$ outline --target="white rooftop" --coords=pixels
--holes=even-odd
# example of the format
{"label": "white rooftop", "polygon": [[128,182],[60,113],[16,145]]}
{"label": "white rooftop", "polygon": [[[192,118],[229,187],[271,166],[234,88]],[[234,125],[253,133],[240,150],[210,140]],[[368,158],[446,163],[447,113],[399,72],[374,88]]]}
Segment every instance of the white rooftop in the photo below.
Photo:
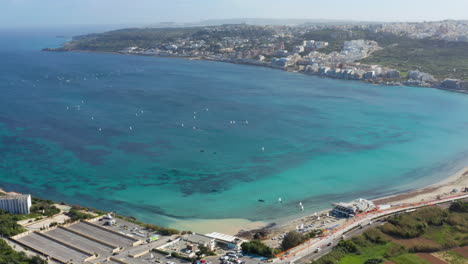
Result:
{"label": "white rooftop", "polygon": [[211,237],[215,239],[221,240],[234,243],[238,240],[240,239],[238,238],[233,236],[220,233],[216,232],[214,232],[206,234],[206,236]]}

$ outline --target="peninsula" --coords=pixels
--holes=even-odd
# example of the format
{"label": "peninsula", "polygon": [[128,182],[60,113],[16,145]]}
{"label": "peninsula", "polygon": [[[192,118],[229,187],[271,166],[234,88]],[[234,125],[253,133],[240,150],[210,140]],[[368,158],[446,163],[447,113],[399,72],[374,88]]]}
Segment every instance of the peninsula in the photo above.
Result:
{"label": "peninsula", "polygon": [[173,28],[129,28],[102,33],[77,36],[59,48],[46,48],[45,51],[63,51],[108,52],[133,55],[175,57],[210,60],[268,67],[339,79],[360,80],[377,84],[433,87],[462,92],[468,92],[468,22],[448,20],[439,22],[366,24],[304,24],[292,26],[239,24],[201,27]]}

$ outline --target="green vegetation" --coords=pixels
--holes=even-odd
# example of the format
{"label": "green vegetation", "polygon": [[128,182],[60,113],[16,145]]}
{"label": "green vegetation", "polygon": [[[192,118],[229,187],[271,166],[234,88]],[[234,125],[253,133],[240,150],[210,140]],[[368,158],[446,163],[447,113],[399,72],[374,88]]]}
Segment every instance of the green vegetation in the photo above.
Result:
{"label": "green vegetation", "polygon": [[49,217],[54,215],[60,213],[60,209],[59,209],[53,205],[55,203],[52,201],[48,200],[44,200],[36,198],[32,198],[32,205],[30,210],[32,215],[33,214],[42,215]]}
{"label": "green vegetation", "polygon": [[74,37],[70,48],[75,50],[98,51],[106,51],[117,52],[127,47],[134,46],[149,48],[154,47],[166,41],[171,41],[171,39],[184,37],[194,33],[200,29],[196,28],[146,28],[142,29],[136,28],[130,28],[126,29],[123,29],[107,32],[100,34],[91,34],[82,36]]}
{"label": "green vegetation", "polygon": [[78,208],[72,207],[69,212],[66,213],[66,215],[70,217],[70,221],[72,222],[80,220],[84,220],[92,218],[92,215],[84,213],[78,210]]}
{"label": "green vegetation", "polygon": [[199,254],[201,255],[210,256],[214,256],[217,254],[211,250],[207,247],[203,245],[199,245]]}
{"label": "green vegetation", "polygon": [[149,224],[145,224],[146,229],[151,230],[157,232],[162,235],[165,236],[169,236],[173,235],[181,233],[180,232],[180,231],[176,229],[163,227],[155,225]]}
{"label": "green vegetation", "polygon": [[269,247],[262,242],[258,240],[253,240],[251,241],[242,243],[241,247],[243,252],[249,253],[262,256],[269,258],[273,257],[275,253],[273,249]]}
{"label": "green vegetation", "polygon": [[427,208],[419,210],[411,214],[405,214],[394,217],[388,220],[388,223],[382,226],[381,230],[385,233],[391,235],[403,238],[411,238],[418,237],[425,233],[430,225],[437,226],[441,226],[444,222],[448,215],[447,211],[437,207]]}
{"label": "green vegetation", "polygon": [[423,72],[427,72],[440,79],[449,78],[468,80],[468,43],[464,42],[447,42],[439,40],[423,40],[406,39],[398,41],[394,44],[374,53],[366,59],[361,60],[362,63],[371,64],[377,64],[393,68],[402,71],[406,71],[418,69]]}
{"label": "green vegetation", "polygon": [[292,232],[287,233],[284,238],[281,244],[283,250],[285,251],[294,247],[295,247],[300,244],[306,240],[306,236],[303,235],[295,231],[290,231]]}
{"label": "green vegetation", "polygon": [[[72,41],[65,47],[61,50],[76,50],[116,52],[128,47],[135,46],[146,49],[151,48],[155,48],[161,45],[165,45],[178,39],[184,39],[189,38],[193,40],[203,40],[209,43],[216,43],[227,37],[238,37],[250,39],[266,38],[272,36],[274,31],[266,29],[252,26],[246,26],[241,30],[230,30],[226,28],[218,27],[214,30],[209,30],[215,27],[165,28],[131,28],[123,29],[97,34],[92,34],[74,37]],[[212,51],[219,50],[218,45],[214,45],[206,49]]]}
{"label": "green vegetation", "polygon": [[47,261],[44,260],[36,256],[35,256],[31,258],[27,256],[24,252],[17,252],[10,247],[4,240],[0,240],[0,263],[10,264],[47,264]]}
{"label": "green vegetation", "polygon": [[0,235],[10,237],[26,231],[22,226],[17,223],[18,220],[20,220],[20,217],[16,215],[11,214],[2,210],[0,210]]}
{"label": "green vegetation", "polygon": [[[325,53],[329,53],[342,50],[344,42],[348,40],[364,39],[376,41],[383,49],[375,52],[360,62],[368,64],[377,64],[396,69],[404,73],[410,70],[418,70],[429,73],[439,79],[452,78],[468,80],[468,42],[449,42],[441,40],[427,39],[414,39],[385,32],[373,32],[356,27],[351,30],[327,29],[314,29],[299,33],[291,37],[281,37],[271,40],[276,33],[275,29],[245,25],[234,29],[227,26],[208,27],[172,28],[131,28],[116,30],[98,34],[92,34],[74,37],[72,41],[68,43],[62,48],[50,50],[66,51],[70,50],[116,52],[120,51],[128,47],[136,46],[143,49],[162,48],[169,44],[188,40],[192,41],[203,40],[207,45],[199,50],[222,53],[223,46],[219,44],[224,38],[237,37],[250,40],[247,44],[236,46],[235,51],[245,51],[254,50],[263,45],[284,43],[286,49],[291,51],[295,45],[301,44],[303,40],[327,41],[329,46],[318,51]],[[269,57],[273,54],[263,54]],[[308,51],[301,54],[306,55]]]}
{"label": "green vegetation", "polygon": [[[341,263],[345,264],[362,263],[383,263],[386,261],[392,261],[395,263],[412,264],[417,263],[426,264],[427,262],[414,253],[427,252],[439,252],[443,250],[451,249],[468,245],[468,213],[466,210],[468,202],[459,202],[452,204],[449,210],[443,209],[436,206],[426,208],[407,214],[398,215],[388,219],[388,223],[376,228],[369,229],[360,236],[354,237],[350,240],[343,240],[328,254],[313,263],[322,264]],[[458,253],[449,250],[442,253],[455,260],[461,257]]]}
{"label": "green vegetation", "polygon": [[452,203],[449,209],[450,209],[450,211],[462,213],[468,213],[468,203],[459,201],[454,201],[456,202]]}

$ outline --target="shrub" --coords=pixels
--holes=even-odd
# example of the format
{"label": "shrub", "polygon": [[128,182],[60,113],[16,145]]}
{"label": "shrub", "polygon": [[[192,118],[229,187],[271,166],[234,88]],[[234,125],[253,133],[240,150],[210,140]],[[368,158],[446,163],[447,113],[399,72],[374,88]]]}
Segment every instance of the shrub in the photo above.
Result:
{"label": "shrub", "polygon": [[414,253],[423,252],[434,252],[442,250],[442,246],[433,244],[430,244],[422,242],[421,244],[417,245],[414,246],[409,249],[409,251]]}
{"label": "shrub", "polygon": [[435,225],[439,226],[443,224],[444,223],[447,216],[447,211],[439,207],[431,207],[427,208],[424,208],[417,211],[407,216],[414,218],[423,223],[427,223],[429,225]]}
{"label": "shrub", "polygon": [[351,237],[351,241],[352,241],[357,245],[361,247],[364,247],[369,245],[369,241],[362,235],[358,235],[360,236],[356,236],[352,238]]}
{"label": "shrub", "polygon": [[207,247],[203,245],[201,245],[199,246],[200,254],[202,254],[206,256],[214,256],[217,254],[211,250]]}
{"label": "shrub", "polygon": [[241,246],[243,252],[259,255],[262,256],[269,258],[273,256],[273,250],[262,242],[258,240],[253,240],[251,241],[242,243]]}
{"label": "shrub", "polygon": [[388,258],[396,257],[403,254],[407,252],[407,250],[404,246],[400,245],[397,245],[395,244],[393,245],[387,249],[387,252],[385,253],[385,257]]}
{"label": "shrub", "polygon": [[32,213],[36,213],[44,215],[49,217],[54,215],[60,213],[60,209],[59,209],[53,205],[52,204],[50,201],[38,201],[32,205],[30,210]]}
{"label": "shrub", "polygon": [[466,212],[464,213],[468,212],[468,202],[456,201],[452,203],[449,209],[453,212],[462,212],[460,213]]}
{"label": "shrub", "polygon": [[4,240],[0,240],[0,263],[29,264],[47,264],[47,261],[44,260],[37,256],[32,257],[30,258],[23,252],[18,252],[12,249]]}
{"label": "shrub", "polygon": [[0,210],[0,235],[4,236],[8,236],[8,237],[16,235],[25,231],[22,226],[21,226],[17,223],[18,219],[17,216],[11,214],[7,212]]}
{"label": "shrub", "polygon": [[388,241],[384,234],[379,230],[375,228],[373,228],[368,230],[363,234],[365,238],[369,241],[373,243],[380,244],[384,244],[388,242]]}
{"label": "shrub", "polygon": [[146,229],[151,230],[157,232],[162,235],[165,236],[169,236],[177,234],[181,233],[180,232],[180,231],[176,229],[162,227],[160,226],[149,224],[147,224],[145,225]]}
{"label": "shrub", "polygon": [[385,261],[382,259],[369,259],[364,263],[367,264],[377,264],[382,263]]}
{"label": "shrub", "polygon": [[283,250],[287,250],[291,248],[295,247],[300,244],[306,239],[305,236],[295,231],[290,231],[292,232],[287,233],[284,238],[281,245],[282,245]]}
{"label": "shrub", "polygon": [[338,248],[336,248],[331,251],[331,252],[317,260],[311,263],[314,264],[335,264],[344,257],[346,253],[342,250]]}
{"label": "shrub", "polygon": [[67,214],[70,218],[70,219],[72,222],[74,221],[90,219],[91,217],[91,215],[78,211],[79,210],[75,208],[71,208],[69,212],[65,214]]}
{"label": "shrub", "polygon": [[350,253],[355,253],[359,250],[358,249],[355,243],[354,243],[350,240],[341,240],[338,244],[337,246],[345,251],[345,252]]}

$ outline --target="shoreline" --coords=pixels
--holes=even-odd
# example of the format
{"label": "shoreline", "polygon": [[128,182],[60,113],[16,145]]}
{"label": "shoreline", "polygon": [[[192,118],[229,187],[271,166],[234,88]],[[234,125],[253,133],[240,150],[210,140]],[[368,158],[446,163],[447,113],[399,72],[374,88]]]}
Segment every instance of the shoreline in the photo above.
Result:
{"label": "shoreline", "polygon": [[436,85],[411,85],[403,84],[398,81],[393,81],[375,80],[373,81],[369,80],[349,79],[335,78],[322,75],[318,74],[312,74],[302,71],[291,69],[275,67],[265,63],[251,63],[244,61],[240,59],[236,61],[225,59],[224,60],[220,59],[211,58],[200,56],[193,57],[189,56],[162,56],[158,55],[136,54],[131,54],[119,52],[111,51],[98,51],[76,50],[64,50],[48,49],[46,48],[41,51],[54,52],[67,52],[90,53],[97,53],[118,55],[135,56],[149,57],[162,58],[172,58],[188,60],[213,61],[217,62],[226,63],[259,67],[267,68],[284,71],[285,72],[292,72],[306,75],[319,77],[329,79],[347,81],[358,81],[360,82],[378,86],[404,86],[418,88],[429,88],[436,89],[444,91],[453,92],[463,94],[468,94],[468,90],[462,90],[447,88],[440,86],[441,82]]}
{"label": "shoreline", "polygon": [[[174,219],[174,222],[168,225],[169,228],[174,228],[182,230],[191,230],[195,232],[202,233],[219,232],[250,239],[255,235],[259,234],[265,238],[270,238],[295,229],[301,224],[308,225],[313,223],[318,224],[313,214],[308,213],[307,215],[295,216],[289,216],[282,218],[269,221],[253,221],[241,218],[211,219]],[[440,195],[441,198],[451,194],[453,189],[457,189],[460,193],[462,188],[468,187],[468,166],[466,166],[440,181],[418,188],[403,191],[392,195],[379,197],[372,199],[373,203],[380,205],[385,204],[395,206],[406,204],[411,204],[423,201],[434,200]],[[327,208],[316,212],[324,221],[328,220],[331,222],[325,224],[324,229],[343,222],[327,215],[331,208]]]}

